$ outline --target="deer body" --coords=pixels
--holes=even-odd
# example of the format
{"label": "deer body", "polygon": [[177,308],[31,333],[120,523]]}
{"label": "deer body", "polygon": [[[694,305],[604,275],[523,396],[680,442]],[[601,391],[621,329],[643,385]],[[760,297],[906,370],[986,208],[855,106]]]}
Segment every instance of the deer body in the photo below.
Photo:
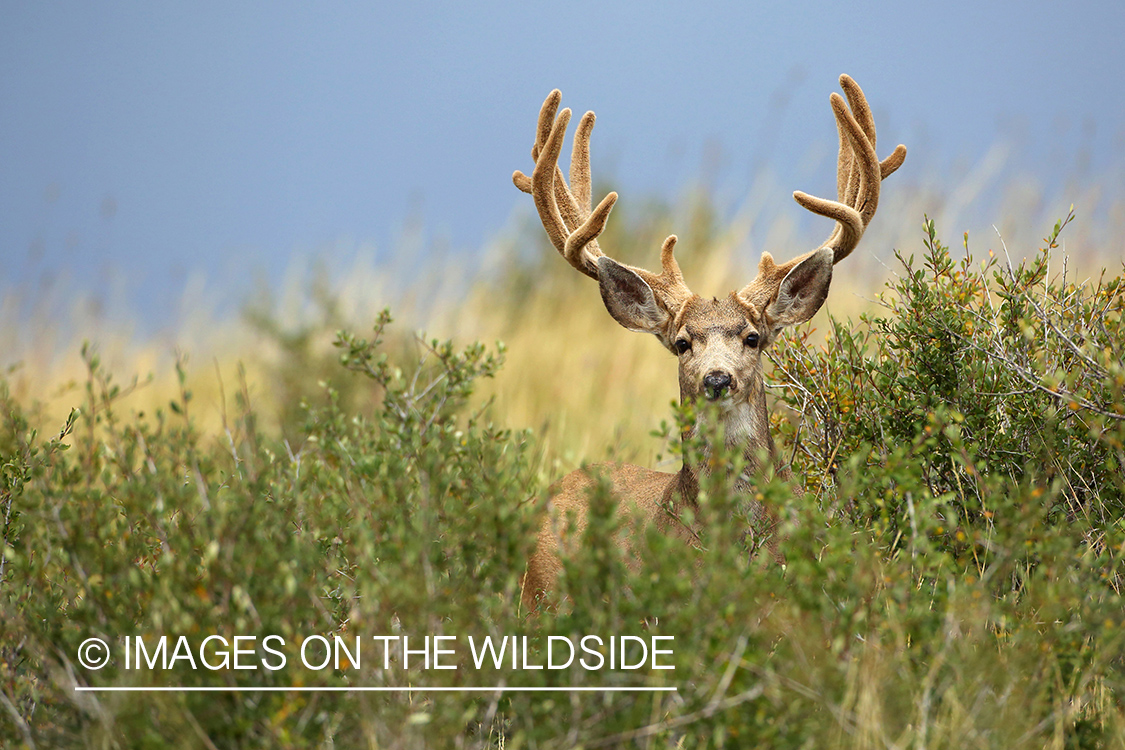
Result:
{"label": "deer body", "polygon": [[[754,281],[723,299],[704,299],[688,290],[674,256],[675,235],[662,244],[660,274],[619,263],[601,252],[596,241],[618,196],[612,192],[591,210],[588,144],[595,117],[590,111],[580,121],[574,141],[568,188],[557,163],[570,113],[567,108],[556,114],[561,95],[556,89],[542,106],[532,157],[537,163],[530,178],[518,171],[512,176],[517,187],[532,194],[543,225],[556,248],[574,268],[597,281],[606,310],[623,328],[652,334],[678,358],[681,403],[705,399],[715,405],[728,448],[741,448],[749,470],[733,479],[736,491],[749,490],[747,475],[757,471],[764,456],[784,478],[789,472],[778,460],[769,425],[763,377],[762,353],[785,327],[807,321],[820,308],[828,294],[834,264],[852,252],[876,210],[881,180],[902,165],[906,151],[901,145],[881,163],[875,155],[875,125],[862,92],[851,78],[840,76],[851,109],[837,93],[830,100],[839,128],[838,202],[794,192],[797,202],[814,212],[836,220],[836,228],[822,246],[779,266],[764,252]],[[687,463],[675,474],[624,464],[604,464],[570,473],[552,488],[551,510],[540,531],[523,583],[523,600],[531,607],[553,584],[570,543],[582,538],[592,474],[605,474],[621,504],[619,513],[635,514],[661,532],[698,544],[698,532],[682,519],[683,511],[696,504],[703,462],[699,466]],[[769,509],[757,508],[758,518],[769,518]]]}

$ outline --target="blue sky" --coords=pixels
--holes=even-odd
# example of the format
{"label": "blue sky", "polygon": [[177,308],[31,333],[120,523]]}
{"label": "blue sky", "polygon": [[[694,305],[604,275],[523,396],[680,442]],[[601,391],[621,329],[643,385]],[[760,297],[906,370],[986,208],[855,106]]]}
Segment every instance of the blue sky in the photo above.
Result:
{"label": "blue sky", "polygon": [[169,315],[189,273],[200,270],[238,299],[262,269],[273,279],[295,254],[366,245],[388,252],[411,224],[420,222],[430,238],[469,253],[496,235],[529,200],[510,185],[512,169],[530,170],[529,148],[538,106],[550,88],[561,87],[566,105],[599,113],[594,136],[594,173],[610,178],[624,199],[673,195],[700,178],[731,194],[748,186],[755,170],[768,162],[782,185],[823,193],[833,184],[829,157],[825,174],[809,173],[809,153],[831,154],[835,135],[827,98],[842,71],[858,79],[874,106],[883,151],[902,141],[912,149],[904,173],[939,185],[957,160],[978,158],[999,138],[1011,139],[1018,166],[1044,183],[1075,170],[1079,152],[1091,175],[1120,185],[1125,169],[1125,5],[1119,2],[1025,3],[956,2],[755,4],[746,2],[654,3],[302,3],[279,1],[264,3],[19,3],[0,1],[0,290],[60,277],[92,291],[124,277],[131,306],[156,320]]}

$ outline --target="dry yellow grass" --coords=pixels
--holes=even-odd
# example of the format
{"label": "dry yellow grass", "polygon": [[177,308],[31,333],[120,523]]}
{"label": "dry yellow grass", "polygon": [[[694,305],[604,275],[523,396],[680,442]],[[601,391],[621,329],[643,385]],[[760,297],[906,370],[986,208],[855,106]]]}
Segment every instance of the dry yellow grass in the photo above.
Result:
{"label": "dry yellow grass", "polygon": [[[425,261],[425,278],[406,270],[418,265],[416,244],[382,266],[360,252],[352,265],[329,274],[315,294],[308,283],[310,262],[293,265],[281,290],[275,290],[271,315],[282,329],[313,327],[323,314],[316,295],[331,299],[339,324],[365,332],[382,306],[392,306],[400,330],[424,330],[436,337],[507,343],[507,363],[495,381],[483,384],[482,397],[495,397],[494,417],[503,425],[535,431],[545,452],[544,472],[558,475],[584,462],[610,456],[655,467],[667,447],[649,434],[670,416],[669,403],[678,397],[675,361],[653,338],[621,330],[603,309],[595,283],[574,272],[551,250],[526,205],[512,221],[513,228],[474,258],[454,259],[434,252]],[[8,290],[0,307],[0,366],[20,365],[8,376],[12,392],[24,402],[40,401],[39,427],[53,431],[81,399],[87,373],[79,354],[83,340],[91,340],[119,384],[153,377],[121,402],[121,410],[153,412],[179,395],[173,368],[177,351],[187,352],[193,417],[204,431],[220,431],[242,377],[266,429],[276,428],[284,394],[275,387],[277,370],[286,366],[279,344],[236,314],[222,318],[208,312],[185,313],[176,330],[153,337],[137,336],[127,316],[90,317],[88,300],[73,299],[63,320],[40,314],[20,320],[20,290]],[[677,252],[689,284],[696,293],[719,296],[750,280],[763,249],[783,260],[815,246],[830,230],[826,221],[804,216],[785,190],[764,173],[746,200],[724,220],[708,193],[695,190],[671,208],[622,199],[602,241],[607,253],[637,265],[657,266],[660,241],[674,231],[681,237]],[[986,165],[946,191],[897,176],[886,187],[879,213],[856,253],[838,267],[829,301],[811,324],[823,335],[828,314],[853,319],[865,309],[895,267],[894,247],[909,255],[921,246],[922,214],[936,217],[940,235],[953,247],[960,245],[972,204],[987,190],[1004,194],[996,227],[971,227],[970,248],[978,255],[1005,247],[1014,259],[1033,254],[1042,235],[1067,209],[1049,205],[1023,182],[994,186]],[[1064,235],[1073,273],[1091,275],[1122,262],[1119,238],[1125,229],[1125,200],[1098,185],[1073,190],[1079,218]],[[330,358],[333,321],[321,326],[309,351]],[[1084,204],[1100,209],[1101,215],[1084,215]],[[208,292],[195,285],[194,298],[206,300]],[[194,301],[185,298],[182,308],[191,311]]]}

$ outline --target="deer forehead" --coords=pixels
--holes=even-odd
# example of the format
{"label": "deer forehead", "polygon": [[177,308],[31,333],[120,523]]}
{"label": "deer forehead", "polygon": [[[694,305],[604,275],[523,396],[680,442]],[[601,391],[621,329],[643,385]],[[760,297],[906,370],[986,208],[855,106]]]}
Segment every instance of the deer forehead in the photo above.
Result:
{"label": "deer forehead", "polygon": [[758,332],[760,328],[760,322],[755,312],[738,301],[734,292],[724,299],[707,299],[697,296],[693,297],[686,302],[677,322],[677,332],[685,333],[694,340],[721,339],[727,338],[740,339],[751,331]]}

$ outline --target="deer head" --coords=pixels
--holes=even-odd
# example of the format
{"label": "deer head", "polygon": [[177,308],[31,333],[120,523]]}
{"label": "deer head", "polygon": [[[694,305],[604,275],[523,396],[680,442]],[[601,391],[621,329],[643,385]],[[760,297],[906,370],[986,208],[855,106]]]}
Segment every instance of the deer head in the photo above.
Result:
{"label": "deer head", "polygon": [[[517,170],[512,177],[517,187],[533,196],[541,221],[557,251],[578,271],[598,281],[602,299],[612,318],[629,330],[651,333],[678,358],[682,400],[704,397],[736,410],[763,397],[761,353],[785,327],[805,322],[817,312],[828,294],[833,266],[853,251],[878,206],[881,180],[901,166],[907,150],[901,144],[881,163],[876,156],[874,121],[862,90],[845,74],[839,80],[849,102],[834,92],[830,100],[839,131],[838,200],[828,200],[795,191],[794,200],[809,210],[837,221],[834,231],[820,247],[779,266],[764,252],[753,282],[721,299],[698,297],[687,286],[674,255],[677,236],[669,236],[662,245],[660,274],[619,263],[603,253],[597,242],[618,195],[612,192],[591,208],[590,138],[596,116],[590,111],[581,118],[574,138],[568,186],[557,163],[571,110],[558,111],[562,93],[552,90],[541,108],[532,156],[536,166],[530,177]],[[759,435],[767,425],[757,425]]]}

